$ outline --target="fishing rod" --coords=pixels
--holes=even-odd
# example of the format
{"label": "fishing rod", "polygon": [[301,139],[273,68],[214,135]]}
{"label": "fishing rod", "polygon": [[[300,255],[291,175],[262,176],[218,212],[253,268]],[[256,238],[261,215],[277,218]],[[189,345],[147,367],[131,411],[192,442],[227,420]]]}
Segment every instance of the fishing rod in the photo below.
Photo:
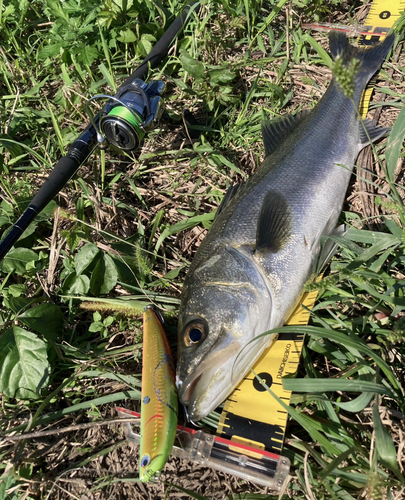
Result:
{"label": "fishing rod", "polygon": [[[105,94],[93,96],[86,104],[86,109],[90,122],[81,134],[70,147],[66,156],[61,157],[27,208],[0,243],[0,260],[3,259],[25,230],[35,218],[77,172],[83,163],[87,160],[97,147],[104,150],[109,143],[126,152],[134,151],[139,148],[142,140],[147,133],[156,126],[163,113],[162,93],[164,88],[164,81],[153,81],[148,84],[144,81],[150,69],[156,68],[167,54],[169,47],[179,33],[186,25],[193,11],[198,13],[200,5],[196,2],[190,2],[172,23],[137,69],[130,75],[118,89],[116,94],[112,96]],[[90,108],[90,103],[101,99],[108,101],[101,112],[94,116]]]}

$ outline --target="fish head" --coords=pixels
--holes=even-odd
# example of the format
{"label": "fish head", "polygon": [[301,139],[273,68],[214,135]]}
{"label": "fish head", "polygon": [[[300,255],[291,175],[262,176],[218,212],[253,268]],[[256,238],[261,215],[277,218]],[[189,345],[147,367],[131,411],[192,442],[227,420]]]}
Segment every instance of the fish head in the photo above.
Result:
{"label": "fish head", "polygon": [[176,381],[180,401],[187,409],[188,416],[191,421],[197,421],[206,416],[222,402],[240,381],[268,342],[269,336],[254,340],[260,334],[267,330],[271,307],[271,297],[268,289],[257,269],[257,265],[241,250],[227,247],[222,253],[218,253],[187,276],[183,290],[179,315],[178,344],[178,357]]}

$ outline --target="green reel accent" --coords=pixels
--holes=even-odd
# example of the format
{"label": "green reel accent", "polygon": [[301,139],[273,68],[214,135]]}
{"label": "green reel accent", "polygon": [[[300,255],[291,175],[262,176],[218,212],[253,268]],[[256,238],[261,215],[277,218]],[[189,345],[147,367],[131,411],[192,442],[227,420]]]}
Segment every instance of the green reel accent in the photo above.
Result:
{"label": "green reel accent", "polygon": [[136,115],[124,106],[115,106],[106,116],[101,119],[100,126],[103,133],[108,141],[120,149],[126,151],[132,151],[137,149],[145,135],[145,133],[141,127],[143,121],[139,115]]}

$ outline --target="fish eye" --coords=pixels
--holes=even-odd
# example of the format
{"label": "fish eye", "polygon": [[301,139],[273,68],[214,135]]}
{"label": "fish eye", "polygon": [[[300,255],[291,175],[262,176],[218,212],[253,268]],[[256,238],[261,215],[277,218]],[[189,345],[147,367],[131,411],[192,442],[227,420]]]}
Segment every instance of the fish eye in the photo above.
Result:
{"label": "fish eye", "polygon": [[144,454],[141,459],[141,466],[143,467],[147,467],[149,465],[150,461],[150,456],[148,454]]}
{"label": "fish eye", "polygon": [[185,345],[190,347],[198,344],[202,342],[205,338],[208,330],[207,326],[204,321],[200,320],[193,320],[185,327],[183,336]]}

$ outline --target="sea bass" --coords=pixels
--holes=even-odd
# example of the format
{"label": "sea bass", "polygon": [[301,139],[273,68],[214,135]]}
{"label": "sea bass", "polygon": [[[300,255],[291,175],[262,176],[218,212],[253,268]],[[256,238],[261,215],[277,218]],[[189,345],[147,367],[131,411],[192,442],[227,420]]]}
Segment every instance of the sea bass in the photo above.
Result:
{"label": "sea bass", "polygon": [[342,87],[346,79],[334,76],[325,94],[313,110],[265,123],[262,128],[265,148],[265,159],[256,174],[243,185],[232,188],[225,197],[212,227],[197,252],[186,277],[182,293],[179,317],[178,361],[176,381],[180,400],[187,408],[190,420],[197,421],[207,415],[227,397],[273,338],[268,335],[251,342],[263,333],[283,324],[301,297],[304,284],[313,277],[321,246],[321,238],[334,233],[342,207],[356,157],[366,145],[386,135],[390,130],[373,126],[369,120],[359,120],[358,108],[364,88],[381,64],[393,44],[394,36],[387,36],[383,42],[369,49],[355,48],[348,43],[345,34],[332,32],[329,37],[330,50],[335,66],[352,76],[352,86],[344,91]]}

